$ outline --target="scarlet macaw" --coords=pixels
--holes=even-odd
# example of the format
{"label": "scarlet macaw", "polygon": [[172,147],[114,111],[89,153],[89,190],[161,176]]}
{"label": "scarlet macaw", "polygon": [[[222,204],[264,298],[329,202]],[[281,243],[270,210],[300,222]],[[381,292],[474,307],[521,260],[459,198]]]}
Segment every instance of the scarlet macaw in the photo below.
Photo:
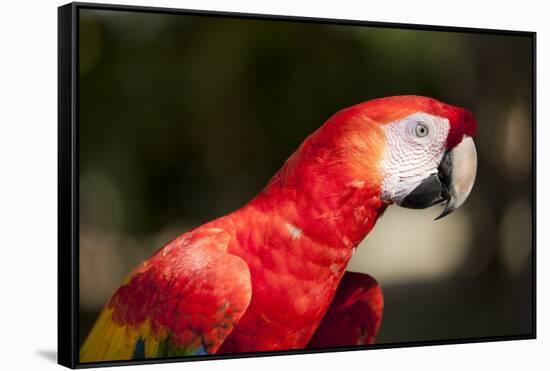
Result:
{"label": "scarlet macaw", "polygon": [[171,356],[326,347],[372,343],[380,325],[383,303],[381,290],[374,279],[364,274],[346,272],[346,267],[354,250],[373,227],[388,205],[394,204],[411,208],[424,208],[437,204],[445,204],[441,217],[453,211],[465,201],[474,183],[477,163],[475,147],[472,138],[476,130],[476,121],[470,111],[421,96],[397,96],[371,100],[340,111],[306,139],[257,196],[239,210],[184,233],[157,251],[130,273],[105,306],[80,351],[80,362],[150,358]]}

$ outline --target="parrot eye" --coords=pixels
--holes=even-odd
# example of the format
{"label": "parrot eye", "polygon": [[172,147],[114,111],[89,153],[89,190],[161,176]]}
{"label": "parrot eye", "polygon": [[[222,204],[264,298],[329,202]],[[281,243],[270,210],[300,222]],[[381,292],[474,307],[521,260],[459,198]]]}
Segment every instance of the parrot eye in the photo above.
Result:
{"label": "parrot eye", "polygon": [[424,137],[428,135],[429,131],[429,129],[427,125],[421,122],[420,122],[416,124],[415,132],[417,137]]}

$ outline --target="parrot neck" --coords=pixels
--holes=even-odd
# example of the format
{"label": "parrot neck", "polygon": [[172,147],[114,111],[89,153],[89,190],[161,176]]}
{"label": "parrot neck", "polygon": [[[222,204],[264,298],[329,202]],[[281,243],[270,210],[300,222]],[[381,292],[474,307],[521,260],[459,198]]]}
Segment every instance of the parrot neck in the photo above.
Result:
{"label": "parrot neck", "polygon": [[380,188],[362,180],[354,179],[339,167],[326,164],[303,163],[295,154],[285,164],[256,198],[249,204],[267,215],[276,215],[284,220],[289,224],[296,234],[300,233],[326,245],[351,249],[356,247],[368,234],[387,207],[387,203],[380,199]]}
{"label": "parrot neck", "polygon": [[[356,137],[341,140],[332,133],[329,125],[311,135],[287,161],[255,199],[242,208],[215,222],[221,227],[234,232],[227,251],[244,259],[249,268],[253,291],[249,307],[225,346],[225,350],[244,349],[266,349],[274,346],[281,349],[302,348],[306,346],[329,306],[355,248],[370,231],[387,206],[381,199],[377,165],[379,158],[375,133],[364,139]],[[355,134],[359,130],[348,130]]]}

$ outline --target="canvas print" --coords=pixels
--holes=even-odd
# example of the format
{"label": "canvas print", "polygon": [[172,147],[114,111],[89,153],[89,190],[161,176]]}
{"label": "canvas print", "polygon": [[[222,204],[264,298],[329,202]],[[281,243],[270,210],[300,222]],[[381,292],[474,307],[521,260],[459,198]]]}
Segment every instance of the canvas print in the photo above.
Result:
{"label": "canvas print", "polygon": [[78,122],[79,165],[78,310],[79,361],[83,363],[256,354],[277,352],[333,350],[528,337],[534,333],[533,299],[533,39],[527,35],[463,30],[406,28],[379,24],[338,24],[330,22],[181,13],[133,9],[83,8],[78,11]]}

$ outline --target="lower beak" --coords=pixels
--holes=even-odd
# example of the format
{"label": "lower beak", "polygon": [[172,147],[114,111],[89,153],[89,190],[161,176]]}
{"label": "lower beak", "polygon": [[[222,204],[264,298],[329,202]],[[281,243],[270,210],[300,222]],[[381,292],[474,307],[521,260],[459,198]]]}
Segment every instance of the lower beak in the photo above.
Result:
{"label": "lower beak", "polygon": [[440,219],[449,214],[461,206],[466,200],[471,191],[476,178],[477,164],[477,155],[475,145],[472,138],[467,136],[453,149],[445,153],[439,166],[437,174],[432,174],[421,182],[410,194],[406,196],[400,204],[400,206],[419,209],[438,204],[444,204],[445,208],[442,212],[435,220]]}

